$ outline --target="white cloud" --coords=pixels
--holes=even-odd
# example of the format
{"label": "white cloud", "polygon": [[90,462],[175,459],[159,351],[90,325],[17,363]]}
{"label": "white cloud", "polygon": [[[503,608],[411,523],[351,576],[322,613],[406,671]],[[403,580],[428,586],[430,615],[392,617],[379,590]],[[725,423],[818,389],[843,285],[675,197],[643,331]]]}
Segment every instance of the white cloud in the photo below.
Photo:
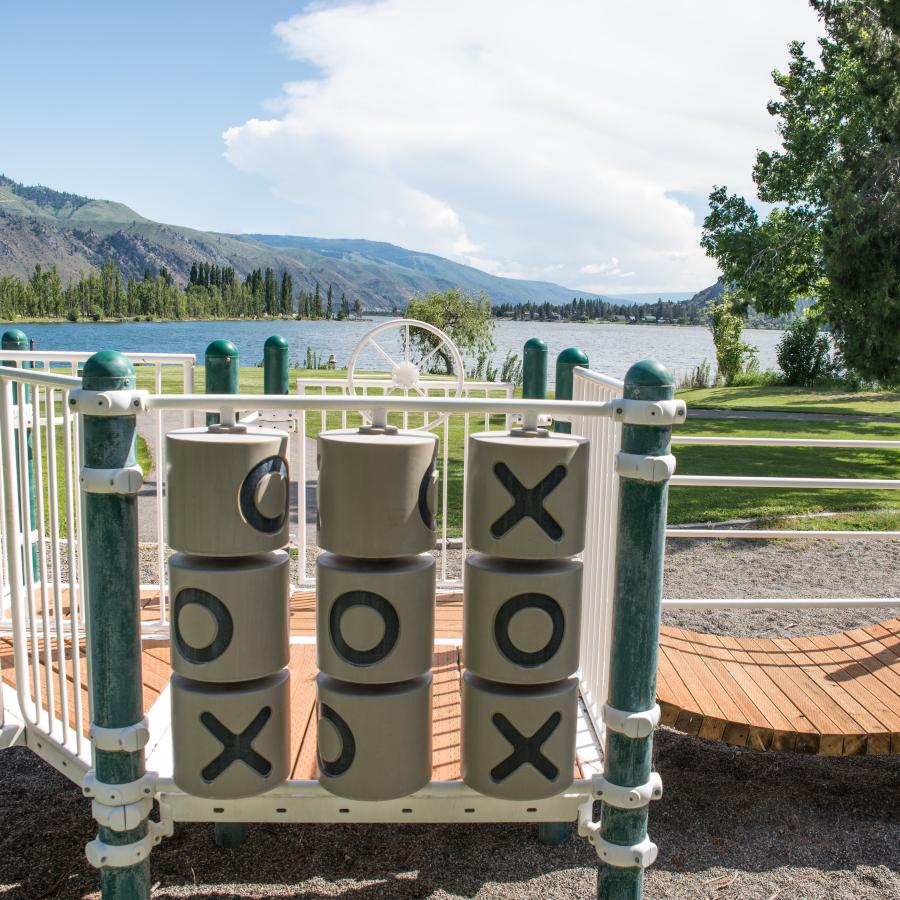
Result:
{"label": "white cloud", "polygon": [[630,290],[692,290],[712,282],[717,272],[698,246],[699,226],[689,207],[669,194],[704,196],[715,182],[751,192],[750,170],[756,147],[774,146],[777,137],[764,105],[775,92],[768,73],[786,62],[789,39],[814,39],[818,24],[804,0],[763,0],[751,5],[708,0],[687,3],[653,0],[641,3],[517,0],[458,0],[452,4],[409,0],[314,6],[274,27],[288,55],[320,70],[321,78],[285,84],[282,96],[269,103],[270,120],[253,119],[225,131],[226,157],[238,168],[264,176],[278,195],[294,205],[296,233],[378,239],[434,252],[499,274],[552,279],[580,289],[615,290],[628,277]]}

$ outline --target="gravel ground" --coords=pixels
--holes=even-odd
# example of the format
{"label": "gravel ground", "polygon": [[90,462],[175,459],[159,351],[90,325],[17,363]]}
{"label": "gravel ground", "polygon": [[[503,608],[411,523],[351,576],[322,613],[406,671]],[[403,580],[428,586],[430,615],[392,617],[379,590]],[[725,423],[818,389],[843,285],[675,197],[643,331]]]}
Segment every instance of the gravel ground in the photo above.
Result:
{"label": "gravel ground", "polygon": [[[659,859],[646,873],[645,898],[767,900],[779,896],[787,900],[870,900],[900,897],[900,779],[896,757],[825,758],[746,751],[660,729],[655,740],[655,764],[667,787],[663,799],[650,805],[650,834],[660,847]],[[538,898],[552,900],[594,897],[596,855],[586,842],[575,837],[556,849],[539,845],[531,828],[514,826],[253,826],[243,847],[227,852],[214,847],[211,825],[184,824],[152,854],[154,898],[185,897],[421,898]],[[83,845],[96,834],[89,806],[67,780],[22,748],[0,753],[0,894],[14,899],[97,897],[97,875],[84,860]]]}
{"label": "gravel ground", "polygon": [[[646,874],[646,898],[765,900],[900,898],[900,769],[896,757],[831,758],[756,752],[685,736],[661,727],[655,741],[655,766],[666,784],[664,798],[650,806],[650,834],[660,847],[659,860]],[[596,856],[586,842],[575,838],[558,848],[543,847],[529,828],[509,826],[254,826],[242,848],[224,852],[213,846],[211,825],[181,825],[153,854],[154,897],[455,898],[586,898],[594,895]],[[832,542],[671,541],[668,549],[665,594],[671,597],[759,597],[900,596],[900,543],[841,544]],[[84,861],[83,844],[96,834],[89,807],[69,782],[25,749],[0,753],[0,894],[13,898],[76,898],[96,896],[97,876]],[[699,630],[750,636],[800,635],[837,631],[900,614],[900,610],[874,609],[798,611],[666,612],[666,623]],[[142,580],[155,580],[155,553],[147,546],[142,553]],[[448,562],[459,566],[459,552],[450,550]]]}

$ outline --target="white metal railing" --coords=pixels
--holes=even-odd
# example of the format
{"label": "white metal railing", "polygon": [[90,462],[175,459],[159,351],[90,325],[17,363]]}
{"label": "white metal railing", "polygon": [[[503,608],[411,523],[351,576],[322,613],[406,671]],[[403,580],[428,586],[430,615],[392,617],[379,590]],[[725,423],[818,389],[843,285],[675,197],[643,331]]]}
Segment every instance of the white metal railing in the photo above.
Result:
{"label": "white metal railing", "polygon": [[[3,493],[3,532],[22,537],[6,541],[6,560],[9,572],[9,631],[13,641],[15,710],[28,732],[28,745],[79,784],[91,763],[88,633],[90,612],[83,596],[79,433],[80,413],[70,403],[70,391],[80,388],[82,379],[41,370],[0,367],[0,487]],[[616,414],[608,403],[515,400],[512,385],[469,385],[460,397],[405,397],[322,395],[265,396],[259,395],[135,394],[141,407],[138,422],[174,411],[218,413],[224,425],[252,413],[264,424],[267,412],[304,418],[336,411],[340,418],[367,413],[377,422],[392,414],[414,427],[417,415],[430,421],[443,412],[450,417],[444,428],[444,468],[447,464],[446,434],[455,427],[467,436],[470,423],[491,427],[518,415],[530,426],[540,417],[576,413],[589,419]],[[444,813],[432,808],[437,800],[455,799],[472,821],[568,820],[590,791],[590,782],[581,778],[563,795],[533,804],[486,800],[458,784],[434,783],[411,799],[410,808],[398,813],[395,805],[386,804],[376,812],[353,803],[353,820],[406,821],[413,810],[420,821],[436,821]],[[286,784],[281,794],[245,801],[240,813],[249,821],[271,819],[273,803],[280,821],[288,810],[292,821],[338,820],[348,801],[324,796],[317,783],[297,781]],[[163,776],[156,785],[177,818],[219,817],[220,808],[210,814],[210,802],[184,796]],[[31,482],[36,493],[33,522],[28,499]],[[161,625],[145,621],[141,627],[148,637]],[[27,465],[29,440],[32,446],[33,475]],[[8,734],[0,719],[0,748]],[[9,677],[0,694],[10,697]],[[34,571],[29,563],[33,552],[38,564]],[[449,499],[445,494],[443,502],[445,519]],[[231,814],[232,805],[216,803]],[[302,468],[295,477],[306,480]],[[445,390],[437,384],[431,393]]]}
{"label": "white metal railing", "polygon": [[[0,369],[0,480],[3,492],[5,569],[3,625],[11,630],[15,671],[15,692],[24,724],[52,741],[71,763],[90,761],[90,747],[87,739],[85,690],[89,662],[82,643],[87,616],[83,592],[83,563],[78,530],[81,503],[78,474],[81,466],[76,414],[69,411],[69,391],[81,386],[79,378],[32,370]],[[34,496],[33,518],[30,496]]]}
{"label": "white metal railing", "polygon": [[[139,431],[151,424],[157,435],[156,473],[164,472],[164,433],[173,418],[190,423],[198,412],[217,412],[225,424],[249,413],[260,420],[293,417],[301,426],[293,450],[300,463],[292,467],[298,498],[298,549],[306,553],[306,494],[307,424],[311,435],[328,427],[353,426],[364,412],[383,422],[389,414],[408,427],[416,427],[444,412],[450,416],[438,425],[441,441],[442,584],[455,587],[461,583],[457,573],[448,571],[446,551],[454,537],[448,526],[454,502],[462,504],[465,494],[466,444],[470,429],[505,427],[518,415],[532,425],[541,415],[571,419],[574,431],[591,439],[588,522],[584,558],[584,594],[580,677],[583,700],[597,732],[602,732],[601,708],[606,699],[618,504],[615,458],[619,448],[622,381],[584,369],[575,369],[572,402],[515,399],[512,385],[469,382],[459,397],[448,396],[457,385],[438,381],[428,385],[431,396],[384,396],[384,383],[375,379],[356,383],[357,395],[348,395],[345,382],[335,379],[302,379],[295,395],[201,395],[163,392],[162,368],[169,361],[138,356],[155,366],[154,387],[139,418]],[[69,391],[80,386],[79,378],[56,374],[46,367],[33,369],[0,369],[0,500],[4,509],[4,597],[0,630],[12,635],[16,670],[16,696],[28,726],[49,737],[73,760],[85,761],[90,749],[86,736],[86,657],[83,639],[86,624],[79,527],[81,513],[79,415],[68,407]],[[785,487],[794,485],[900,489],[900,480],[753,478],[675,475],[672,486],[708,485]],[[670,538],[895,539],[896,532],[830,532],[703,528],[667,528]],[[869,606],[875,603],[900,604],[898,599],[841,598],[837,599],[767,600],[664,599],[666,608],[813,606]],[[847,442],[763,439],[679,437],[676,430],[673,443],[761,446],[847,446]],[[167,629],[164,541],[157,548],[161,597],[159,619],[144,623],[145,633]],[[462,490],[449,491],[450,441],[462,440]],[[154,496],[159,535],[164,535],[162,484],[159,476]],[[30,438],[34,470],[34,517],[27,501],[31,487],[27,464]],[[849,445],[898,449],[898,441],[863,441]],[[307,567],[301,566],[306,585],[312,582]],[[183,376],[192,384],[192,365]],[[463,556],[464,533],[458,543]]]}
{"label": "white metal railing", "polygon": [[[607,697],[609,669],[608,660],[611,634],[619,486],[619,480],[615,470],[615,457],[621,442],[621,424],[615,419],[574,416],[572,423],[572,431],[590,439],[588,495],[594,501],[589,503],[585,551],[583,555],[584,571],[579,681],[582,698],[589,717],[599,736],[603,732],[602,709]],[[622,397],[623,381],[579,367],[574,369],[573,388],[573,401],[611,402]]]}
{"label": "white metal railing", "polygon": [[[139,382],[159,395],[167,389],[180,393],[193,393],[196,355],[183,353],[145,353],[128,352],[124,354],[137,369]],[[161,537],[165,532],[164,481],[164,436],[167,429],[161,413],[155,412],[142,423],[141,432],[155,450],[153,482],[154,505],[152,518],[153,532],[140,535],[142,540],[156,544],[156,565],[159,573],[165,571],[165,543]],[[77,376],[83,363],[94,354],[90,351],[4,351],[0,352],[3,362],[36,373],[56,374],[66,372],[73,377]],[[158,577],[159,584],[147,585],[159,589],[159,625],[166,626],[168,611],[166,581],[162,574]],[[4,597],[8,597],[8,574],[6,570],[6,553],[3,551],[0,578]],[[71,420],[75,428],[74,441],[76,453],[80,452],[79,419],[75,416]],[[51,529],[47,538],[52,542],[62,540],[65,545],[66,535]],[[193,425],[193,413],[185,411],[183,419],[185,425]],[[166,372],[174,373],[175,379],[163,379]],[[144,379],[142,369],[149,369],[149,379]],[[0,622],[0,628],[9,622],[3,618]]]}
{"label": "white metal railing", "polygon": [[[601,707],[606,698],[616,536],[616,504],[619,484],[615,472],[615,455],[619,446],[621,425],[615,420],[575,417],[572,429],[592,439],[589,492],[598,505],[590,507],[584,572],[585,582],[581,660],[581,689],[587,710],[598,732],[602,732]],[[670,487],[899,490],[900,479],[804,478],[674,474],[670,481]],[[880,541],[900,539],[900,531],[840,531],[783,529],[756,529],[745,527],[669,527],[665,530],[668,539],[717,539],[780,540],[793,539],[845,541]],[[663,609],[753,609],[900,606],[900,598],[865,597],[861,598],[714,598],[662,598]],[[675,456],[680,445],[804,448],[866,449],[900,450],[900,440],[865,440],[699,436],[680,436],[677,427],[672,434]],[[606,401],[622,396],[623,381],[578,367],[574,370],[573,399]]]}
{"label": "white metal railing", "polygon": [[[462,588],[462,558],[452,573],[449,563],[451,549],[459,549],[461,558],[465,553],[465,491],[467,467],[468,438],[472,427],[485,430],[509,428],[509,415],[504,415],[497,421],[487,412],[482,416],[466,412],[451,421],[449,417],[435,427],[439,440],[439,508],[437,518],[440,524],[438,585],[445,589]],[[347,409],[342,410],[329,422],[327,411],[322,409],[308,416],[304,409],[299,413],[296,469],[300,476],[297,487],[298,505],[298,526],[296,544],[302,560],[309,540],[307,488],[305,477],[308,456],[307,439],[330,427],[346,428],[360,423],[360,416]],[[303,397],[332,395],[348,398],[356,397],[360,408],[366,407],[361,398],[383,396],[391,389],[391,383],[383,378],[363,378],[355,377],[352,395],[348,381],[334,378],[302,378],[297,380],[298,394]],[[464,381],[460,396],[467,398],[499,399],[509,401],[515,396],[515,385],[511,383],[482,381]],[[450,398],[459,386],[455,380],[427,379],[425,383],[428,395],[434,398]],[[406,408],[396,414],[398,425],[404,429],[425,427],[429,420],[429,411],[415,413]],[[461,492],[451,497],[450,448],[463,456]],[[312,587],[315,582],[314,565],[308,560],[301,564],[301,586]],[[459,534],[450,534],[450,518],[463,524]],[[409,389],[403,389],[399,396],[411,401]]]}

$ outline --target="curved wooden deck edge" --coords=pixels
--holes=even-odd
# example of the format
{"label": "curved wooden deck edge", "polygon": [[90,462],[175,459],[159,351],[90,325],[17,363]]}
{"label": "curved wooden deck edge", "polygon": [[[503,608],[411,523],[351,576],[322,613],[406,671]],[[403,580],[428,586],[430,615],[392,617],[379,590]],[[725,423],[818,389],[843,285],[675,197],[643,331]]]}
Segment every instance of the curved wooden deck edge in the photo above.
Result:
{"label": "curved wooden deck edge", "polygon": [[891,620],[833,635],[769,639],[749,639],[705,634],[664,626],[661,630],[657,691],[662,723],[686,733],[754,749],[827,755],[900,754],[900,618]]}

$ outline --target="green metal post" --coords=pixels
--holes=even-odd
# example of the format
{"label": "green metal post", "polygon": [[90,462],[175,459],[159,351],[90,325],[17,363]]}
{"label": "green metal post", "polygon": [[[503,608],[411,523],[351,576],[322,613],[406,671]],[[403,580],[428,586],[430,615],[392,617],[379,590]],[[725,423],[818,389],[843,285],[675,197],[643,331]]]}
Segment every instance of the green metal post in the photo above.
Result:
{"label": "green metal post", "polygon": [[288,359],[289,349],[288,342],[282,336],[274,335],[266,339],[264,346],[263,368],[264,372],[264,393],[285,395],[289,393]]}
{"label": "green metal post", "polygon": [[[205,353],[205,392],[213,394],[239,394],[239,379],[240,375],[238,350],[232,342],[222,339],[218,339],[209,344]],[[219,423],[219,415],[215,413],[206,413],[206,425]]]}
{"label": "green metal post", "polygon": [[[31,527],[36,529],[36,504],[32,430],[28,429],[26,439],[28,494]],[[0,343],[3,350],[18,351],[29,351],[30,343],[25,333],[18,329],[10,329],[3,333]],[[32,576],[36,579],[39,575],[39,554],[37,542],[32,547]],[[25,386],[24,399],[26,403],[30,402],[30,388]],[[13,402],[17,402],[17,384],[12,385]],[[16,366],[16,362],[9,360],[3,361],[3,365]],[[16,464],[18,468],[18,442],[15,447]],[[21,368],[31,368],[31,364],[22,361]]]}
{"label": "green metal post", "polygon": [[[88,644],[90,655],[90,687],[94,725],[107,729],[121,729],[141,722],[143,715],[139,588],[137,493],[95,493],[86,486],[84,496],[85,569],[88,612]],[[136,465],[136,415],[92,415],[89,406],[83,412],[83,460],[85,469],[119,470]],[[134,367],[121,353],[101,350],[85,362],[82,386],[85,391],[110,391],[134,390],[136,383]],[[150,897],[150,860],[119,867],[101,867],[101,892],[104,900],[127,900]],[[129,784],[145,776],[144,751],[94,749],[94,765],[97,781],[106,784]],[[149,833],[146,817],[136,827],[119,832],[101,824],[98,837],[107,845],[128,845],[140,841]]]}
{"label": "green metal post", "polygon": [[[620,487],[608,703],[615,710],[631,713],[649,712],[655,708],[663,565],[669,479],[650,481],[622,476]],[[649,783],[652,770],[652,727],[646,726],[646,737],[631,737],[607,726],[604,776],[613,786],[634,787]],[[628,810],[602,803],[600,837],[609,843],[624,846],[636,846],[647,838],[648,806]],[[624,398],[648,401],[671,400],[674,395],[674,379],[671,373],[655,361],[645,360],[634,365],[625,376]],[[598,871],[598,897],[602,900],[638,900],[643,894],[643,867],[615,867],[601,860]],[[623,424],[621,453],[645,457],[669,456],[671,447],[671,428]]]}
{"label": "green metal post", "polygon": [[[560,353],[556,362],[556,372],[555,399],[571,400],[573,396],[573,382],[574,378],[573,371],[575,367],[585,367],[589,366],[589,360],[584,351],[576,348],[567,348]],[[553,429],[559,433],[571,433],[571,424],[567,422],[556,422]]]}
{"label": "green metal post", "polygon": [[[209,344],[205,353],[205,393],[220,394],[239,394],[239,353],[233,343],[222,338]],[[214,838],[216,845],[222,848],[233,848],[239,846],[247,835],[247,825],[240,823],[232,823],[216,822],[214,826]],[[275,338],[268,338],[264,355],[264,376],[267,386],[269,381],[268,350],[270,342]],[[207,413],[206,419],[207,425],[218,423],[220,418],[218,413]]]}
{"label": "green metal post", "polygon": [[528,340],[524,345],[523,362],[523,399],[546,399],[547,383],[548,350],[547,345],[542,339],[535,337]]}

